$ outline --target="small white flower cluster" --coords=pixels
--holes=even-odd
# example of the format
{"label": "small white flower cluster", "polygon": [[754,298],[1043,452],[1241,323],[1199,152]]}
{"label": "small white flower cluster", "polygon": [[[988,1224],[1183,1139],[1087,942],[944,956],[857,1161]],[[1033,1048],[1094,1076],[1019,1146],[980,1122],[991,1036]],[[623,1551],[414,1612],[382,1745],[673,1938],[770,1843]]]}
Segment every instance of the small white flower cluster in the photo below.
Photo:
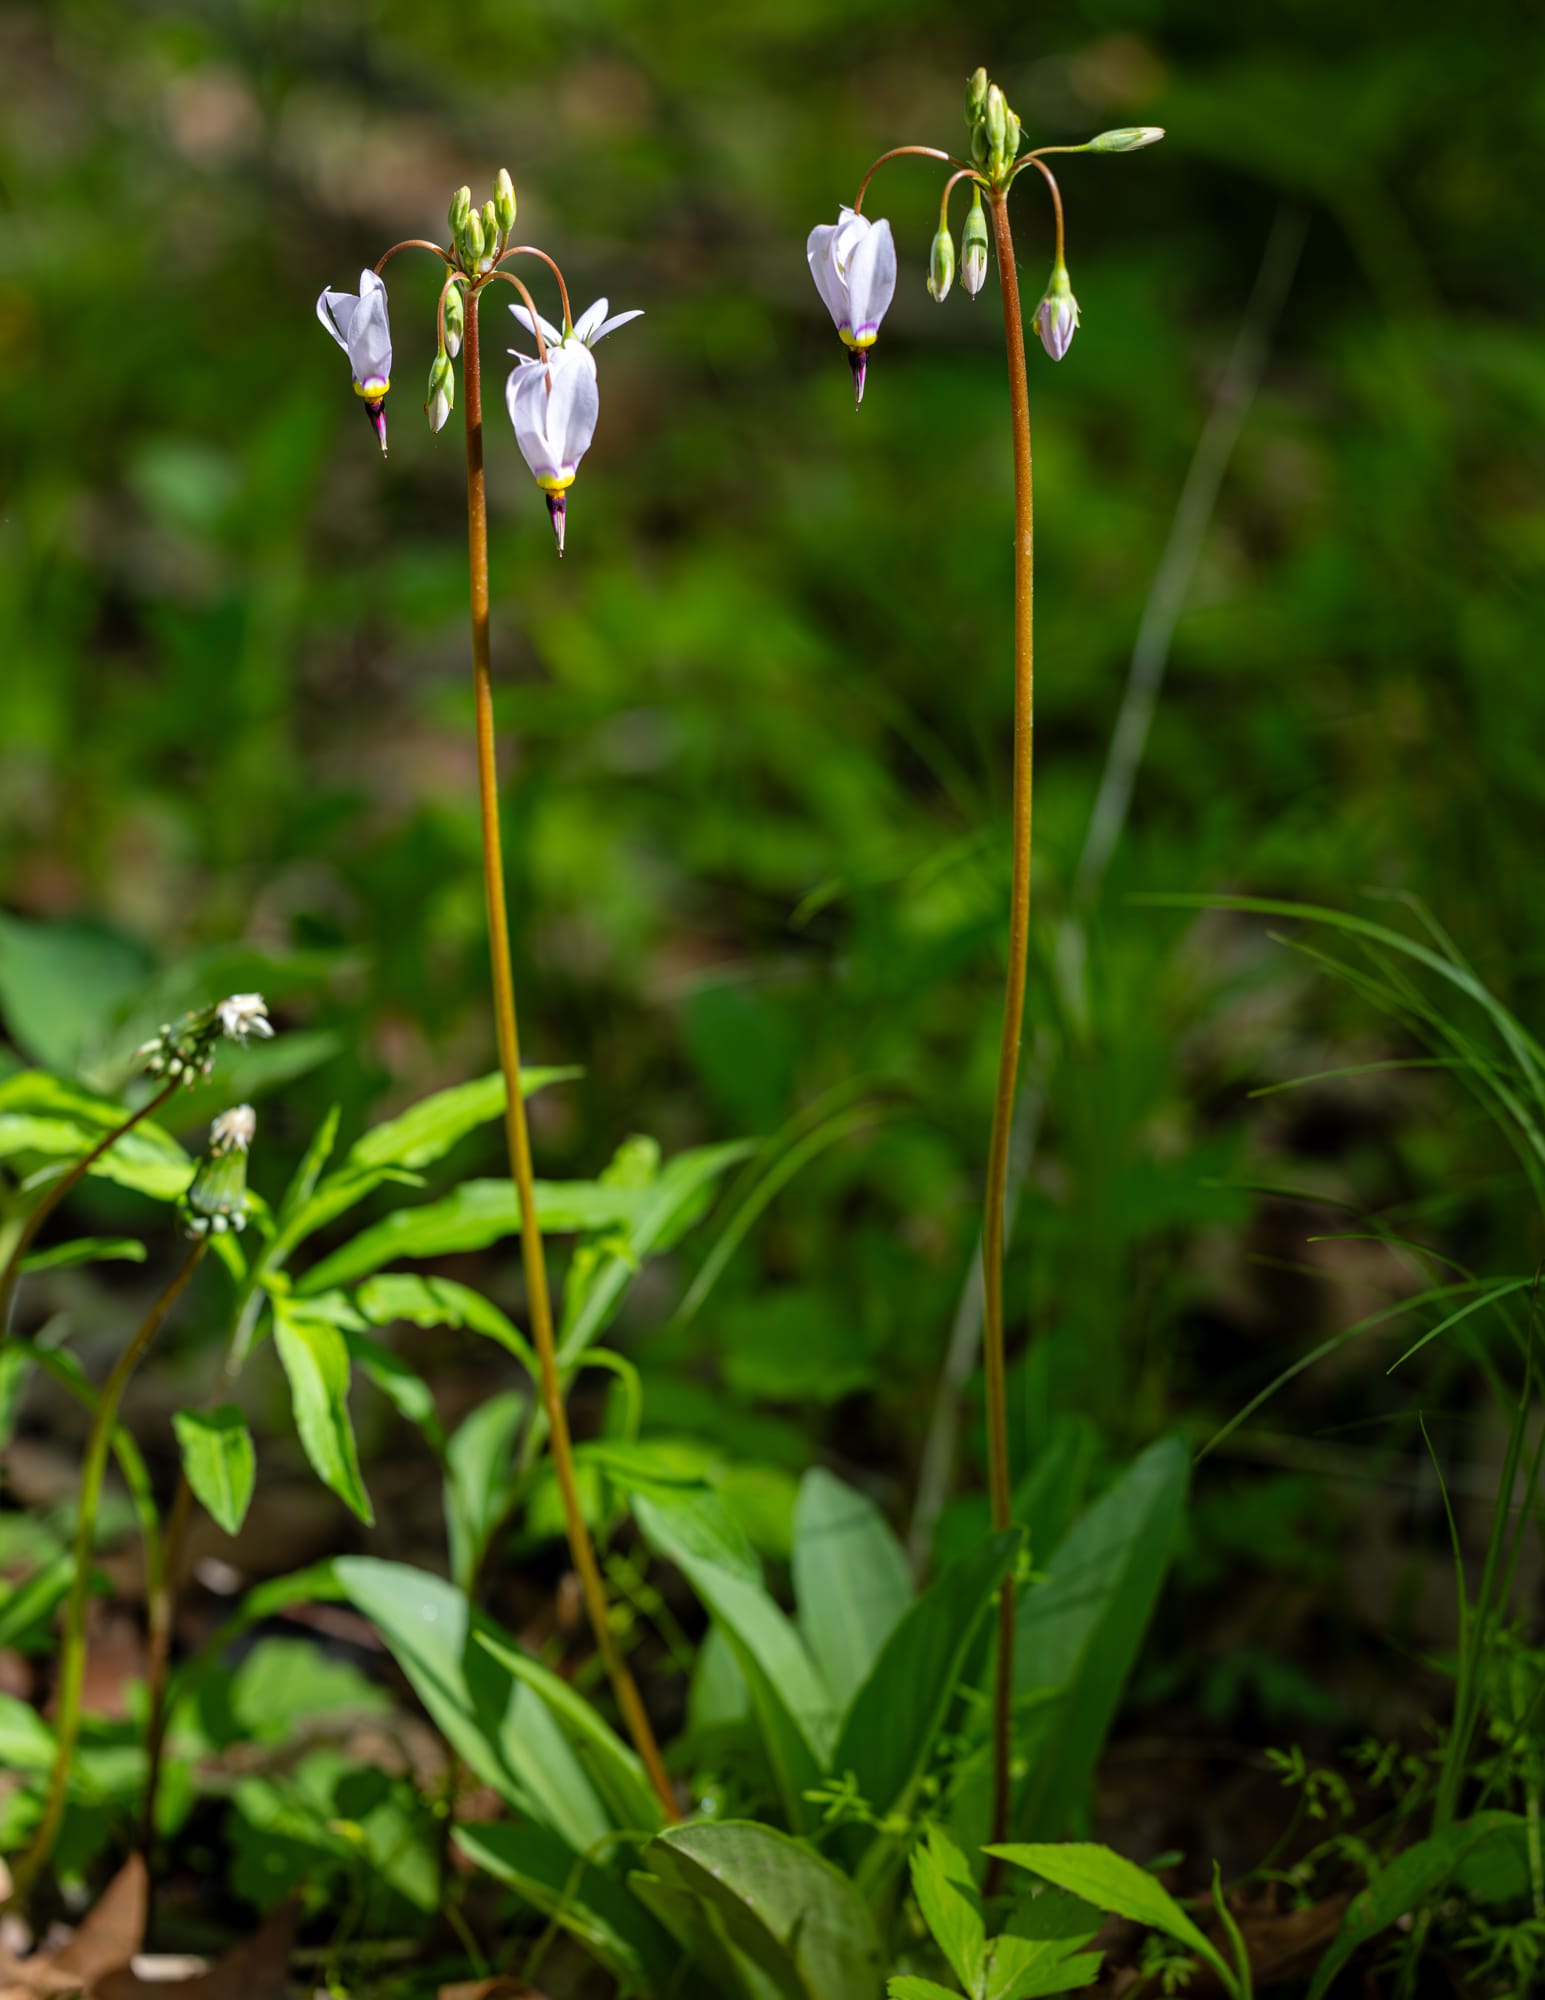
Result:
{"label": "small white flower cluster", "polygon": [[215,1065],[216,1046],[222,1034],[244,1046],[251,1035],[265,1040],[274,1036],[263,996],[256,993],[235,994],[209,1008],[184,1016],[179,1022],[163,1024],[156,1034],[134,1053],[149,1075],[182,1081],[188,1088],[210,1077]]}
{"label": "small white flower cluster", "polygon": [[213,1119],[206,1149],[180,1206],[186,1234],[193,1239],[245,1230],[250,1202],[246,1186],[246,1155],[255,1133],[256,1119],[252,1106],[241,1103]]}

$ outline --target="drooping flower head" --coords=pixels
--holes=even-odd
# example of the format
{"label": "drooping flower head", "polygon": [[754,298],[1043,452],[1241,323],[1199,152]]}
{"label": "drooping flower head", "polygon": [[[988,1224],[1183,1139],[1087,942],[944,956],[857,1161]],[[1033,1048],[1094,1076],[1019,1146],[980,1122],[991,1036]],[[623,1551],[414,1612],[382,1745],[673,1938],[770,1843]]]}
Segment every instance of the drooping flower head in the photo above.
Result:
{"label": "drooping flower head", "polygon": [[249,1036],[255,1034],[261,1039],[273,1038],[274,1031],[267,1015],[266,1003],[262,995],[255,993],[234,994],[218,1004],[216,1012],[222,1032],[229,1038],[244,1044]]}
{"label": "drooping flower head", "polygon": [[595,361],[587,346],[579,340],[566,340],[548,348],[545,361],[520,355],[507,381],[507,406],[519,448],[546,499],[561,556],[565,542],[566,494],[594,434],[599,408]]}
{"label": "drooping flower head", "polygon": [[890,224],[887,220],[874,221],[843,206],[837,224],[816,226],[807,239],[807,258],[816,286],[848,351],[854,381],[855,407],[862,401],[867,365],[867,353],[877,337],[880,324],[894,294],[897,278],[897,260]]}
{"label": "drooping flower head", "polygon": [[349,357],[356,394],[362,398],[385,455],[387,447],[383,403],[390,386],[392,351],[385,283],[373,270],[361,272],[359,293],[355,295],[324,289],[317,301],[317,317]]}
{"label": "drooping flower head", "polygon": [[566,333],[531,311],[523,304],[511,304],[510,311],[527,332],[539,332],[547,359],[510,349],[517,363],[507,382],[507,404],[521,452],[546,497],[560,555],[564,549],[566,525],[566,492],[593,437],[598,414],[598,388],[592,348],[610,332],[643,314],[639,308],[608,317],[609,301],[603,296],[581,313]]}
{"label": "drooping flower head", "polygon": [[1066,266],[1059,263],[1053,271],[1046,293],[1037,308],[1034,319],[1034,326],[1049,357],[1059,362],[1067,352],[1079,321],[1079,309],[1071,288]]}

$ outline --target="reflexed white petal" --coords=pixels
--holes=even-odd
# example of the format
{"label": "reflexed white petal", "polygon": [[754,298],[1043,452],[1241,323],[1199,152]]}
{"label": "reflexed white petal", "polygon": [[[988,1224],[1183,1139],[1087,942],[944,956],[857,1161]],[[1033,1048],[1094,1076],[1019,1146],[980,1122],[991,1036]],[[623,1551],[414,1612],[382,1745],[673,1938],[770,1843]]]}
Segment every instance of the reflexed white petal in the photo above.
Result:
{"label": "reflexed white petal", "polygon": [[849,266],[860,245],[868,238],[873,227],[869,219],[844,207],[839,214],[839,221],[834,234],[832,256],[838,273],[845,281],[849,281]]}
{"label": "reflexed white petal", "polygon": [[815,284],[835,324],[840,330],[847,322],[847,306],[846,289],[837,273],[832,255],[832,244],[838,230],[831,225],[821,225],[812,230],[807,240],[807,258]]}
{"label": "reflexed white petal", "polygon": [[[537,320],[544,341],[553,346],[559,345],[562,338],[561,331],[539,314]],[[522,303],[515,303],[508,308],[523,328],[529,332],[533,332],[532,317],[527,308]]]}
{"label": "reflexed white petal", "polygon": [[358,302],[356,296],[325,289],[318,297],[316,309],[319,321],[346,353],[348,346],[348,330]]}
{"label": "reflexed white petal", "polygon": [[857,339],[872,334],[892,300],[897,278],[897,261],[892,233],[888,221],[881,221],[870,228],[855,242],[847,267],[847,282],[852,331]]}
{"label": "reflexed white petal", "polygon": [[604,319],[589,338],[589,345],[593,346],[611,332],[632,320],[643,315],[644,309],[632,309]]}
{"label": "reflexed white petal", "polygon": [[592,303],[574,322],[573,333],[579,340],[588,344],[593,336],[594,331],[605,317],[610,300],[603,296]]}
{"label": "reflexed white petal", "polygon": [[389,378],[393,364],[386,289],[381,279],[373,272],[368,271],[361,274],[361,295],[349,327],[347,346],[356,379],[362,382],[375,378]]}
{"label": "reflexed white petal", "polygon": [[554,359],[546,428],[550,439],[557,448],[563,465],[578,464],[593,439],[599,412],[598,384],[594,361],[586,348],[564,349]]}

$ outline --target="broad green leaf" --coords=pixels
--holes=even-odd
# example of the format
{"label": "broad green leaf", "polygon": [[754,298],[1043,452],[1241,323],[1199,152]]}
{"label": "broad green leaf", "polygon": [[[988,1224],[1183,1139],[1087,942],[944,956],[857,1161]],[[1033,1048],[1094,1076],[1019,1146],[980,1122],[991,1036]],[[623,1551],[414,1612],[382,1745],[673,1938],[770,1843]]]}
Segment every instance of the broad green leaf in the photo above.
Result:
{"label": "broad green leaf", "polygon": [[799,1628],[829,1687],[839,1712],[845,1710],[870,1672],[886,1640],[912,1601],[913,1591],[903,1551],[872,1501],[819,1467],[804,1475],[796,1505],[793,1581]]}
{"label": "broad green leaf", "polygon": [[210,1411],[182,1410],[173,1415],[173,1424],[190,1486],[216,1523],[229,1535],[238,1533],[251,1501],[256,1475],[255,1447],[243,1416],[236,1406],[227,1404]]}
{"label": "broad green leaf", "polygon": [[914,1848],[910,1858],[910,1874],[914,1895],[932,1936],[971,2000],[981,2000],[986,1960],[986,1936],[978,1892],[965,1856],[942,1829],[934,1825]]}
{"label": "broad green leaf", "polygon": [[334,1103],[325,1115],[309,1143],[286,1190],[276,1214],[277,1229],[281,1234],[311,1200],[335,1146],[340,1119],[340,1107]]}
{"label": "broad green leaf", "polygon": [[353,1605],[375,1625],[452,1750],[518,1811],[553,1829],[577,1852],[610,1833],[613,1823],[557,1721],[539,1696],[477,1640],[480,1633],[513,1648],[507,1634],[472,1610],[465,1595],[445,1580],[411,1566],[349,1556],[331,1565],[338,1583]]}
{"label": "broad green leaf", "polygon": [[313,1641],[275,1637],[258,1640],[232,1673],[228,1699],[233,1728],[238,1732],[232,1741],[276,1745],[303,1739],[319,1720],[391,1714],[393,1698],[352,1663],[328,1656]]}
{"label": "broad green leaf", "polygon": [[1045,1580],[1027,1589],[1018,1605],[1015,1654],[1015,1692],[1055,1691],[1031,1719],[1032,1767],[1015,1809],[1014,1825],[1047,1836],[1061,1834],[1081,1805],[1159,1592],[1182,1513],[1189,1475],[1188,1455],[1179,1440],[1170,1437],[1148,1448],[1072,1529],[1047,1564]]}
{"label": "broad green leaf", "polygon": [[514,1503],[517,1482],[516,1445],[521,1426],[531,1406],[529,1398],[513,1390],[495,1394],[469,1414],[451,1437],[446,1452],[445,1511],[452,1576],[459,1587],[471,1594],[490,1541]]}
{"label": "broad green leaf", "polygon": [[686,1989],[698,2000],[758,2000],[782,2000],[782,1989],[728,1941],[724,1927],[712,1908],[693,1893],[639,1869],[629,1874],[628,1883],[633,1896],[659,1920],[675,1941],[685,1962],[677,1972],[678,1979],[688,1965],[708,1983]]}
{"label": "broad green leaf", "polygon": [[639,1486],[625,1481],[635,1518],[651,1546],[679,1561],[683,1555],[709,1563],[758,1588],[762,1580],[761,1567],[746,1538],[717,1493],[706,1487]]}
{"label": "broad green leaf", "polygon": [[11,1771],[45,1772],[51,1769],[56,1753],[56,1741],[53,1731],[30,1704],[8,1694],[0,1694],[0,1765]]}
{"label": "broad green leaf", "polygon": [[848,1877],[802,1842],[757,1822],[697,1822],[672,1828],[647,1843],[643,1864],[664,1882],[694,1895],[718,1914],[731,1941],[766,1973],[786,2000],[857,2000],[878,1993],[884,1976],[884,1958],[865,1901]]}
{"label": "broad green leaf", "polygon": [[664,1931],[618,1879],[605,1852],[583,1869],[574,1848],[550,1828],[535,1823],[517,1824],[502,1822],[456,1825],[452,1837],[465,1855],[494,1879],[507,1884],[528,1904],[556,1920],[632,1990],[667,1991],[677,1955]]}
{"label": "broad green leaf", "polygon": [[22,1260],[21,1270],[29,1274],[47,1270],[66,1268],[93,1261],[123,1261],[142,1263],[146,1261],[147,1253],[144,1244],[136,1239],[87,1238],[74,1240],[32,1253]]}
{"label": "broad green leaf", "polygon": [[79,921],[40,922],[0,914],[0,1006],[10,1038],[19,1047],[55,1069],[71,1071],[99,1052],[116,1011],[142,986],[151,966],[142,948],[127,937],[98,924]]}
{"label": "broad green leaf", "polygon": [[907,1808],[959,1692],[962,1671],[983,1620],[1020,1547],[1020,1531],[1010,1530],[993,1536],[936,1580],[898,1622],[847,1712],[829,1768],[839,1776],[852,1772],[861,1794],[879,1816]]}
{"label": "broad green leaf", "polygon": [[1317,1967],[1306,2000],[1321,2000],[1344,1964],[1358,1948],[1416,1909],[1442,1888],[1467,1853],[1500,1829],[1525,1826],[1519,1815],[1490,1810],[1453,1825],[1405,1850],[1352,1902],[1343,1919],[1341,1929]]}
{"label": "broad green leaf", "polygon": [[[503,1116],[507,1095],[502,1073],[497,1072],[435,1092],[397,1116],[371,1128],[351,1147],[342,1172],[390,1166],[416,1171],[444,1157],[465,1135],[482,1125]],[[546,1086],[580,1077],[582,1070],[571,1067],[538,1067],[521,1069],[522,1097],[527,1101]]]}
{"label": "broad green leaf", "polygon": [[[646,1187],[630,1191],[634,1205],[626,1217],[616,1218],[624,1224],[620,1246],[592,1262],[581,1283],[571,1283],[566,1300],[559,1342],[561,1364],[567,1371],[599,1336],[615,1313],[635,1274],[647,1257],[669,1249],[711,1203],[716,1185],[726,1171],[756,1150],[755,1142],[733,1142],[690,1150],[667,1163]],[[609,1227],[606,1222],[582,1227]]]}
{"label": "broad green leaf", "polygon": [[1214,1969],[1228,1993],[1238,1994],[1238,1980],[1218,1952],[1164,1887],[1141,1866],[1094,1843],[1016,1844],[988,1847],[987,1852],[1028,1870],[1103,1911],[1163,1932],[1206,1961]]}
{"label": "broad green leaf", "polygon": [[272,1299],[276,1348],[290,1383],[297,1431],[307,1457],[320,1478],[368,1525],[374,1518],[363,1482],[347,1399],[351,1372],[349,1351],[343,1331],[329,1319],[307,1309],[307,1304],[280,1296]]}
{"label": "broad green leaf", "polygon": [[[43,1071],[24,1071],[0,1083],[0,1157],[34,1152],[67,1164],[81,1158],[130,1115],[129,1109],[113,1100],[98,1097]],[[176,1140],[153,1121],[145,1120],[124,1136],[90,1169],[93,1177],[106,1178],[157,1200],[174,1200],[184,1192],[193,1175],[193,1162]]]}
{"label": "broad green leaf", "polygon": [[[512,1181],[491,1179],[466,1181],[445,1199],[395,1211],[340,1248],[308,1273],[303,1288],[307,1293],[353,1282],[400,1258],[428,1258],[486,1248],[519,1232],[518,1206]],[[535,1183],[537,1220],[544,1233],[561,1234],[624,1225],[633,1219],[643,1198],[634,1190],[607,1187],[595,1182]]]}
{"label": "broad green leaf", "polygon": [[480,1625],[475,1630],[475,1642],[490,1652],[511,1676],[538,1695],[588,1772],[621,1828],[653,1831],[662,1824],[662,1810],[640,1758],[617,1735],[591,1702],[566,1680],[529,1655],[511,1639]]}
{"label": "broad green leaf", "polygon": [[897,1975],[889,1980],[886,1988],[887,2000],[959,2000],[959,1995],[927,1979],[912,1975]]}
{"label": "broad green leaf", "polygon": [[369,1322],[380,1327],[401,1320],[423,1327],[464,1326],[494,1340],[517,1358],[535,1383],[538,1379],[538,1361],[529,1343],[502,1311],[477,1290],[447,1278],[407,1273],[382,1273],[359,1286],[354,1299]]}
{"label": "broad green leaf", "polygon": [[747,1682],[752,1706],[789,1823],[802,1828],[809,1815],[804,1795],[820,1778],[833,1721],[831,1698],[792,1623],[760,1584],[698,1556],[674,1538],[675,1522],[660,1514],[652,1503],[636,1502],[638,1525],[655,1552],[674,1561],[727,1638]]}

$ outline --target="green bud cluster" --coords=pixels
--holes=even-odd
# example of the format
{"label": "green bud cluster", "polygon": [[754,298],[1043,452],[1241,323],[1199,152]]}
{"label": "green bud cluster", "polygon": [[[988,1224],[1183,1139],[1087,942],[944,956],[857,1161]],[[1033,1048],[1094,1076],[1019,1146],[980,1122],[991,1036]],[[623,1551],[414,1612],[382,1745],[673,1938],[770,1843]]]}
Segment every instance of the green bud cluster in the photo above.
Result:
{"label": "green bud cluster", "polygon": [[1022,130],[1020,118],[1008,105],[1001,88],[990,81],[985,68],[979,68],[968,81],[966,100],[966,117],[971,136],[971,156],[974,164],[995,184],[1004,181],[1019,151]]}
{"label": "green bud cluster", "polygon": [[449,221],[453,247],[462,270],[470,275],[477,275],[489,268],[506,246],[516,218],[517,204],[514,186],[507,169],[499,169],[494,194],[479,207],[474,207],[469,186],[458,189],[450,204]]}

